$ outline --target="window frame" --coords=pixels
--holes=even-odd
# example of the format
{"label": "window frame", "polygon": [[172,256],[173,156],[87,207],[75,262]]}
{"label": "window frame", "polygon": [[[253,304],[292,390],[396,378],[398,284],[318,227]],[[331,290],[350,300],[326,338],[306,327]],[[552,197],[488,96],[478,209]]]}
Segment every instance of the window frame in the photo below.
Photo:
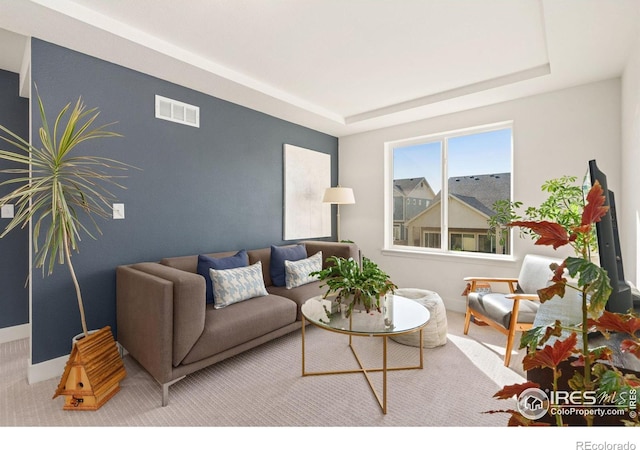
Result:
{"label": "window frame", "polygon": [[[382,250],[384,255],[419,256],[442,256],[460,258],[468,258],[494,260],[515,260],[514,249],[514,234],[512,230],[509,234],[508,241],[509,254],[503,254],[472,252],[451,250],[447,248],[449,244],[451,231],[448,222],[449,217],[448,202],[441,202],[441,248],[434,248],[395,244],[393,231],[394,225],[393,210],[394,168],[393,154],[395,148],[424,144],[436,141],[442,141],[442,182],[443,198],[448,198],[448,188],[446,180],[448,180],[447,139],[463,136],[507,129],[511,129],[511,158],[510,171],[511,175],[510,192],[510,198],[513,199],[515,181],[514,168],[514,120],[508,120],[489,124],[458,129],[385,142],[384,147],[384,166],[385,170],[384,183],[384,239]],[[478,237],[476,232],[476,241]]]}

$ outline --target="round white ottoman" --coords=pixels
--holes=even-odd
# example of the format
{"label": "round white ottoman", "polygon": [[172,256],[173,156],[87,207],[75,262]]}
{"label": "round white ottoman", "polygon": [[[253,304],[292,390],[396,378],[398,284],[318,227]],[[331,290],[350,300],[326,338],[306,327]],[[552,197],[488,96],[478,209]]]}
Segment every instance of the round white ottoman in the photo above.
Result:
{"label": "round white ottoman", "polygon": [[[441,297],[435,292],[423,289],[409,288],[400,288],[395,291],[395,294],[418,302],[426,307],[429,311],[431,316],[429,321],[423,330],[423,348],[432,348],[446,344],[447,340],[447,322],[446,311]],[[418,347],[420,345],[419,338],[419,332],[395,336],[391,336],[391,339],[399,343]]]}

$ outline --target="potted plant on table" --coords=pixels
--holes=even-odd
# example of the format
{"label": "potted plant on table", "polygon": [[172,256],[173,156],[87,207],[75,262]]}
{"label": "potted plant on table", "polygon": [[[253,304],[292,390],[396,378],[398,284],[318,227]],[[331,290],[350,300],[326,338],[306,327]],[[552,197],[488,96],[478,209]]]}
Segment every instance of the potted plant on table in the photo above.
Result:
{"label": "potted plant on table", "polygon": [[[0,139],[18,150],[0,150],[0,159],[17,164],[17,168],[5,169],[0,172],[9,175],[0,185],[13,187],[12,191],[0,198],[0,206],[14,203],[16,213],[0,236],[4,237],[14,229],[32,224],[35,259],[34,265],[48,275],[52,274],[56,263],[67,265],[75,289],[84,339],[91,339],[86,322],[83,299],[72,261],[72,253],[78,251],[81,231],[94,238],[95,236],[83,220],[92,221],[95,232],[101,233],[93,216],[108,217],[113,213],[111,203],[115,197],[105,186],[123,187],[116,181],[122,176],[107,173],[112,170],[125,170],[131,166],[103,157],[79,155],[72,153],[79,145],[93,139],[122,136],[106,129],[112,124],[96,126],[95,122],[99,114],[96,108],[88,109],[80,97],[73,107],[70,102],[59,112],[51,130],[42,100],[38,93],[37,102],[42,123],[39,134],[42,146],[38,148],[0,124]],[[109,335],[106,341],[110,352],[116,348],[109,326],[104,328]],[[124,378],[124,366],[112,370],[119,379]],[[99,339],[105,339],[103,332]],[[71,350],[73,355],[76,343]]]}
{"label": "potted plant on table", "polygon": [[362,257],[362,266],[352,258],[345,258],[333,256],[326,259],[329,265],[325,269],[311,273],[312,276],[317,276],[319,280],[326,281],[323,285],[328,287],[324,297],[335,296],[335,301],[340,304],[347,304],[346,317],[350,316],[354,308],[359,305],[369,312],[373,309],[381,313],[380,299],[389,293],[394,293],[397,287],[390,279],[389,275],[380,269],[378,265],[366,257]]}
{"label": "potted plant on table", "polygon": [[[507,386],[494,395],[498,398],[507,399],[517,396],[518,400],[518,410],[489,411],[510,413],[509,425],[533,425],[544,424],[534,421],[541,417],[527,415],[527,402],[533,394],[537,400],[542,400],[541,396],[557,400],[563,369],[575,368],[568,380],[568,388],[572,390],[571,398],[584,414],[585,425],[594,424],[594,411],[584,407],[598,401],[607,402],[608,406],[628,411],[628,418],[621,422],[627,425],[639,425],[635,399],[636,388],[640,388],[640,380],[636,375],[624,372],[612,364],[612,350],[606,346],[589,348],[589,333],[597,331],[606,335],[610,332],[625,333],[628,337],[622,340],[621,350],[640,358],[640,338],[636,335],[640,329],[640,319],[633,314],[614,313],[604,310],[611,291],[609,277],[604,269],[591,262],[590,251],[594,243],[594,226],[608,211],[601,186],[596,182],[589,191],[585,204],[576,209],[577,195],[574,191],[570,201],[565,193],[556,191],[544,205],[546,209],[528,208],[528,215],[540,218],[552,217],[557,220],[517,220],[510,222],[507,226],[519,227],[536,239],[535,245],[550,245],[555,249],[567,245],[573,246],[576,255],[565,258],[561,264],[553,264],[549,267],[553,275],[550,286],[538,291],[539,298],[543,303],[557,296],[563,299],[568,288],[579,291],[582,318],[578,324],[567,324],[558,320],[531,329],[523,334],[520,348],[527,348],[527,354],[523,360],[523,367],[526,371],[541,369],[551,372],[551,385],[543,392],[539,383],[529,381],[525,383]],[[559,426],[566,425],[563,415],[559,412],[555,417],[555,424]],[[563,178],[565,183],[571,178]]]}

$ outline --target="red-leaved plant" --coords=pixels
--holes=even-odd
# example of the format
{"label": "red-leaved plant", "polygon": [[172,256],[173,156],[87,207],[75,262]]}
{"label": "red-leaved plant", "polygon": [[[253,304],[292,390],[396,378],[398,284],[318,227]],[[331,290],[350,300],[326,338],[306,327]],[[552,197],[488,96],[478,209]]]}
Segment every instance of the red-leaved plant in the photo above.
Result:
{"label": "red-leaved plant", "polygon": [[[612,364],[612,350],[605,346],[590,349],[588,341],[589,333],[597,330],[608,338],[610,332],[625,333],[628,337],[622,340],[621,351],[631,353],[640,359],[640,319],[631,312],[625,314],[613,313],[604,309],[611,292],[611,288],[607,271],[590,261],[588,239],[578,239],[587,235],[608,211],[601,185],[596,181],[588,193],[580,224],[566,228],[557,223],[548,221],[514,221],[507,225],[528,229],[537,235],[536,245],[549,245],[555,249],[567,245],[572,245],[578,256],[568,257],[560,264],[553,264],[549,267],[553,274],[551,285],[538,291],[540,301],[544,302],[556,296],[564,297],[567,288],[579,290],[582,300],[582,322],[578,325],[564,324],[557,320],[552,324],[540,326],[523,333],[520,348],[527,348],[527,354],[523,360],[523,369],[527,371],[538,368],[551,370],[553,383],[551,389],[554,393],[558,391],[558,382],[562,374],[560,366],[569,362],[576,369],[568,383],[570,388],[583,393],[587,391],[596,392],[600,398],[635,398],[635,390],[640,387],[640,379],[634,375],[626,374]],[[541,386],[537,383],[529,381],[525,383],[506,386],[493,396],[504,400],[517,397],[527,389]],[[509,426],[547,425],[527,418],[518,411],[510,410],[489,411],[489,413],[510,413]],[[637,407],[634,402],[616,405],[629,409],[628,419],[622,420],[621,424],[638,426]],[[594,415],[584,414],[586,425],[593,425]],[[562,414],[555,414],[556,425],[564,426]],[[578,336],[581,336],[582,345],[578,348]],[[547,343],[552,336],[556,338],[552,344]]]}

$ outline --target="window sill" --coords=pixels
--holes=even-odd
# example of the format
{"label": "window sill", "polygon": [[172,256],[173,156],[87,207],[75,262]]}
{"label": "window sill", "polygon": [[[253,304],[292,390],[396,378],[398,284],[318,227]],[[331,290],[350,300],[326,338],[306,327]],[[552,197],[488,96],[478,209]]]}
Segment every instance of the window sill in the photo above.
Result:
{"label": "window sill", "polygon": [[516,258],[511,255],[500,255],[484,254],[468,252],[447,252],[431,251],[420,248],[407,247],[405,248],[394,247],[390,248],[382,248],[381,253],[386,256],[392,256],[413,258],[439,260],[448,259],[460,261],[461,260],[479,261],[503,263],[511,263],[516,262]]}

